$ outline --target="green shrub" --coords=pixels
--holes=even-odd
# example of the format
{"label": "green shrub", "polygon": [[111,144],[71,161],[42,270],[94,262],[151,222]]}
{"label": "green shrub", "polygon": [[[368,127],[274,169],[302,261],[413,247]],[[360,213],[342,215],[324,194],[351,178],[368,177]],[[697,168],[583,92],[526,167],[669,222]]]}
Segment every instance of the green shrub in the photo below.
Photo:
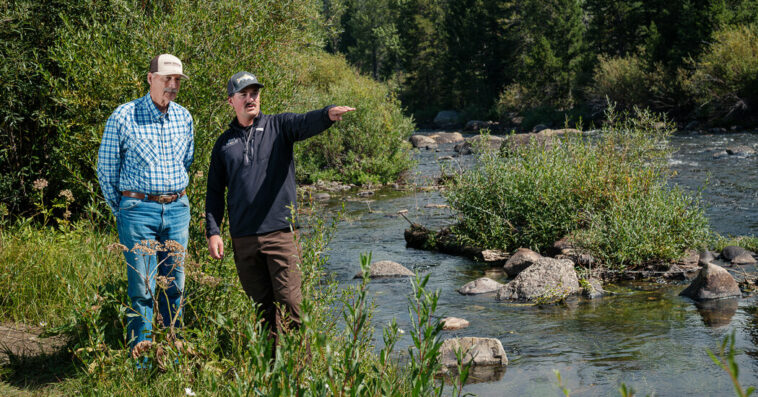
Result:
{"label": "green shrub", "polygon": [[659,66],[648,66],[645,60],[636,55],[630,55],[623,57],[612,57],[601,55],[595,68],[592,83],[587,89],[588,99],[597,108],[604,108],[608,102],[615,103],[620,109],[631,110],[634,106],[643,107],[654,107],[656,95],[664,86],[664,73]]}
{"label": "green shrub", "polygon": [[699,247],[707,237],[707,221],[697,201],[677,189],[667,186],[668,175],[666,138],[673,130],[659,127],[659,120],[646,111],[639,112],[632,118],[617,119],[611,110],[608,122],[594,139],[578,136],[567,136],[550,148],[536,142],[507,152],[484,152],[473,169],[456,176],[445,195],[452,208],[461,215],[454,231],[464,240],[477,246],[507,250],[524,247],[545,251],[559,238],[572,234],[574,241],[608,266],[622,267],[639,265],[648,261],[676,259],[689,247]]}
{"label": "green shrub", "polygon": [[682,84],[700,108],[698,113],[715,121],[732,121],[747,117],[754,121],[756,120],[755,114],[758,107],[758,32],[755,25],[726,27],[714,34],[714,40],[697,60],[690,62],[695,70],[682,78]]}
{"label": "green shrub", "polygon": [[359,184],[376,183],[386,183],[398,180],[412,166],[409,139],[414,127],[411,119],[402,115],[399,102],[386,86],[354,72],[342,57],[315,53],[303,58],[303,64],[295,68],[300,71],[292,104],[297,109],[303,111],[323,106],[329,103],[350,105],[358,109],[322,134],[296,145],[296,154],[299,181],[314,182],[320,179],[333,180]]}

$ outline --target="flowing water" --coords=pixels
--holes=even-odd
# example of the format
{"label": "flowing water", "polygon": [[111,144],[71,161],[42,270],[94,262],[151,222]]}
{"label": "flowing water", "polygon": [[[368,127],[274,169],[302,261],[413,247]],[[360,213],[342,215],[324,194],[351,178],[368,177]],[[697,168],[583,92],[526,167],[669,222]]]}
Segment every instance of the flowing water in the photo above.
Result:
{"label": "flowing water", "polygon": [[[715,350],[725,336],[735,331],[740,380],[743,385],[758,385],[758,321],[753,313],[754,298],[718,302],[717,307],[701,307],[677,295],[686,285],[661,285],[649,283],[632,283],[606,286],[613,294],[594,301],[576,299],[563,306],[534,307],[496,302],[495,295],[462,296],[454,290],[483,275],[505,283],[503,274],[464,258],[406,248],[402,232],[409,224],[395,212],[407,208],[409,220],[434,228],[451,223],[450,211],[432,206],[445,203],[437,192],[424,193],[380,191],[368,201],[348,201],[345,206],[349,220],[342,222],[330,246],[328,270],[334,273],[343,286],[358,283],[352,278],[359,270],[359,255],[371,251],[375,260],[394,260],[423,275],[430,274],[429,288],[441,291],[436,315],[461,317],[471,321],[470,327],[457,331],[443,331],[443,338],[470,336],[498,338],[502,343],[510,361],[506,370],[469,383],[464,390],[482,396],[560,396],[555,370],[560,371],[564,386],[575,396],[619,396],[618,388],[622,382],[635,389],[638,395],[674,396],[689,395],[733,395],[732,383],[727,374],[711,361],[706,349]],[[701,190],[712,227],[721,234],[758,235],[758,157],[713,159],[713,154],[731,144],[745,144],[758,149],[758,134],[735,133],[720,135],[676,135],[670,143],[679,150],[669,161],[678,174],[673,181],[692,191]],[[395,351],[406,351],[411,342],[407,300],[412,287],[408,279],[372,280],[369,293],[377,305],[372,323],[376,326],[375,343],[381,348],[381,327],[395,317],[405,333]],[[415,179],[422,184],[440,173],[438,157],[453,155],[452,145],[441,145],[439,151],[417,151],[418,166]],[[465,166],[471,155],[444,162],[449,167]]]}

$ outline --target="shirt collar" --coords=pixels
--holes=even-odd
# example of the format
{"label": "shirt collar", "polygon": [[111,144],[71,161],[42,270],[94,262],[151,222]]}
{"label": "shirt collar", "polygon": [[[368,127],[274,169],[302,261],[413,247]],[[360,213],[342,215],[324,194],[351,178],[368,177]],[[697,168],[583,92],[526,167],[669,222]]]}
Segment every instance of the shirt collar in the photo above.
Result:
{"label": "shirt collar", "polygon": [[168,121],[171,108],[171,102],[169,102],[168,108],[165,114],[160,111],[152,100],[149,91],[148,94],[143,97],[143,105],[150,117],[154,121],[158,121],[164,116]]}

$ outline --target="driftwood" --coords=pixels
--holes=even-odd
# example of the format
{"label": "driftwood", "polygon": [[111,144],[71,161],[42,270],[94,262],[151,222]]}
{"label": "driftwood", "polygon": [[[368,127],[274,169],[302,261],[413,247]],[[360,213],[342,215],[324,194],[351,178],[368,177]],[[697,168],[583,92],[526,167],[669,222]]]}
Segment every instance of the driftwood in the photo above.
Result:
{"label": "driftwood", "polygon": [[412,223],[409,229],[405,230],[404,235],[406,242],[406,247],[424,250],[441,252],[446,254],[465,257],[474,260],[485,262],[491,265],[498,266],[504,265],[510,255],[505,254],[497,256],[495,260],[491,254],[489,256],[486,249],[463,244],[450,232],[449,228],[443,228],[437,232],[432,231],[421,225]]}

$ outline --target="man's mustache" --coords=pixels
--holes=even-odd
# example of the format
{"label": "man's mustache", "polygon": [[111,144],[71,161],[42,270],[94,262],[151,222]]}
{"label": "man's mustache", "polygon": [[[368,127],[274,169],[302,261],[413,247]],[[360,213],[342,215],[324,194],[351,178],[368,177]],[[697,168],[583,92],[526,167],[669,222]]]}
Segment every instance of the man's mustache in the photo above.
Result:
{"label": "man's mustache", "polygon": [[176,94],[178,93],[178,89],[174,88],[165,88],[164,91],[164,93],[169,93]]}

